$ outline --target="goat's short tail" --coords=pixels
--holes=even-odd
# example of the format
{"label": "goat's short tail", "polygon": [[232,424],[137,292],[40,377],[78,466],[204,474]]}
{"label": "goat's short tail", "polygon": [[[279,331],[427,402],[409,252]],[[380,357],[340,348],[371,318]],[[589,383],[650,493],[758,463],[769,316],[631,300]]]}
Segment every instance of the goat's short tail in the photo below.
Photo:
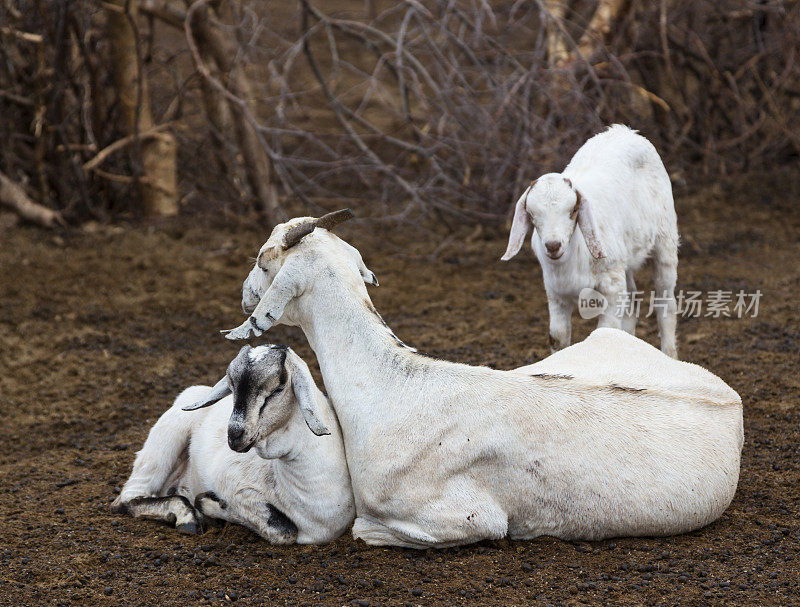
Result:
{"label": "goat's short tail", "polygon": [[132,472],[118,497],[111,507],[116,510],[125,510],[125,504],[135,498],[160,496],[165,494],[168,489],[167,484],[176,481],[188,458],[188,447],[193,428],[202,421],[206,412],[184,412],[181,408],[202,398],[211,389],[206,386],[193,386],[183,391],[177,398],[171,408],[162,415],[151,429],[142,449],[137,453]]}

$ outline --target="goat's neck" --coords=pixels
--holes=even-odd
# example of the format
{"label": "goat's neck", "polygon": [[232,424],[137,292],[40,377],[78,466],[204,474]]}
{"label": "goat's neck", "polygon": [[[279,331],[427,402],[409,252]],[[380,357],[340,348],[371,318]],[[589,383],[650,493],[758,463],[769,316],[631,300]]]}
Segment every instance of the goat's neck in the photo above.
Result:
{"label": "goat's neck", "polygon": [[338,482],[349,478],[339,431],[334,415],[326,416],[325,423],[329,425],[332,434],[321,437],[314,436],[299,413],[290,422],[291,426],[286,434],[286,447],[275,443],[275,454],[279,456],[272,459],[274,476],[282,494],[287,498],[291,497],[305,509],[317,507],[325,512],[329,512],[329,501],[334,503],[341,502],[341,496],[337,495]]}
{"label": "goat's neck", "polygon": [[[364,287],[356,288],[331,280],[317,287],[305,303],[300,324],[311,346],[315,351],[330,399],[333,404],[345,435],[356,425],[368,424],[372,419],[379,419],[403,406],[402,397],[411,375],[422,367],[432,363],[401,342],[383,321],[374,308]],[[385,394],[396,396],[388,402]]]}

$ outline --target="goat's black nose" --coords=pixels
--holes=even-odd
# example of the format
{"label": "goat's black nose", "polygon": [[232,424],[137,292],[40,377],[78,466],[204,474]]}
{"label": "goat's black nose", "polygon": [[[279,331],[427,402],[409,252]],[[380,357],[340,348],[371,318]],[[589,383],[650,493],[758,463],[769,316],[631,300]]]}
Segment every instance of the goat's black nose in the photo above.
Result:
{"label": "goat's black nose", "polygon": [[548,252],[552,254],[557,252],[561,246],[561,243],[558,241],[548,241],[544,244]]}
{"label": "goat's black nose", "polygon": [[228,429],[228,443],[231,448],[232,449],[236,450],[239,445],[239,443],[243,436],[245,431],[244,426],[237,424],[231,424]]}

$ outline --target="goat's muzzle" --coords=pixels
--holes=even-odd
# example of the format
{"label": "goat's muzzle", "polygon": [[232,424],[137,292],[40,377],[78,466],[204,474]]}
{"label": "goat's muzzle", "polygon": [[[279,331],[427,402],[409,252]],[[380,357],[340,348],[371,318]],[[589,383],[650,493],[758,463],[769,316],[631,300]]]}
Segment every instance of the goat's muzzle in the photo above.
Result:
{"label": "goat's muzzle", "polygon": [[234,451],[240,453],[245,453],[250,450],[257,440],[254,439],[248,443],[245,443],[245,429],[243,425],[236,423],[231,423],[228,428],[228,446]]}

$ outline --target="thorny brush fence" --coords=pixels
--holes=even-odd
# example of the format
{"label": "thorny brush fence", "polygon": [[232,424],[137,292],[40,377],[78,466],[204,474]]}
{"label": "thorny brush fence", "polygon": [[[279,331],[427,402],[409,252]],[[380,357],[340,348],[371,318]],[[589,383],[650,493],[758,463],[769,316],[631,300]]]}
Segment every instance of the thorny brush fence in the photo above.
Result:
{"label": "thorny brush fence", "polygon": [[[800,4],[795,0],[593,0],[493,2],[485,0],[290,2],[256,2],[252,0],[114,0],[0,0],[0,137],[0,177],[22,185],[32,199],[74,221],[138,212],[148,187],[163,196],[175,187],[148,172],[147,139],[177,138],[179,183],[174,195],[190,210],[202,202],[237,214],[256,208],[272,223],[284,218],[287,209],[316,213],[349,203],[363,216],[411,219],[425,214],[446,222],[500,220],[525,183],[542,172],[559,169],[586,138],[614,121],[637,127],[658,146],[672,174],[697,179],[798,161],[800,154]],[[120,61],[109,61],[119,31],[109,25],[112,12],[122,13],[135,37],[128,65],[139,109],[126,128],[124,79],[119,79]]]}

